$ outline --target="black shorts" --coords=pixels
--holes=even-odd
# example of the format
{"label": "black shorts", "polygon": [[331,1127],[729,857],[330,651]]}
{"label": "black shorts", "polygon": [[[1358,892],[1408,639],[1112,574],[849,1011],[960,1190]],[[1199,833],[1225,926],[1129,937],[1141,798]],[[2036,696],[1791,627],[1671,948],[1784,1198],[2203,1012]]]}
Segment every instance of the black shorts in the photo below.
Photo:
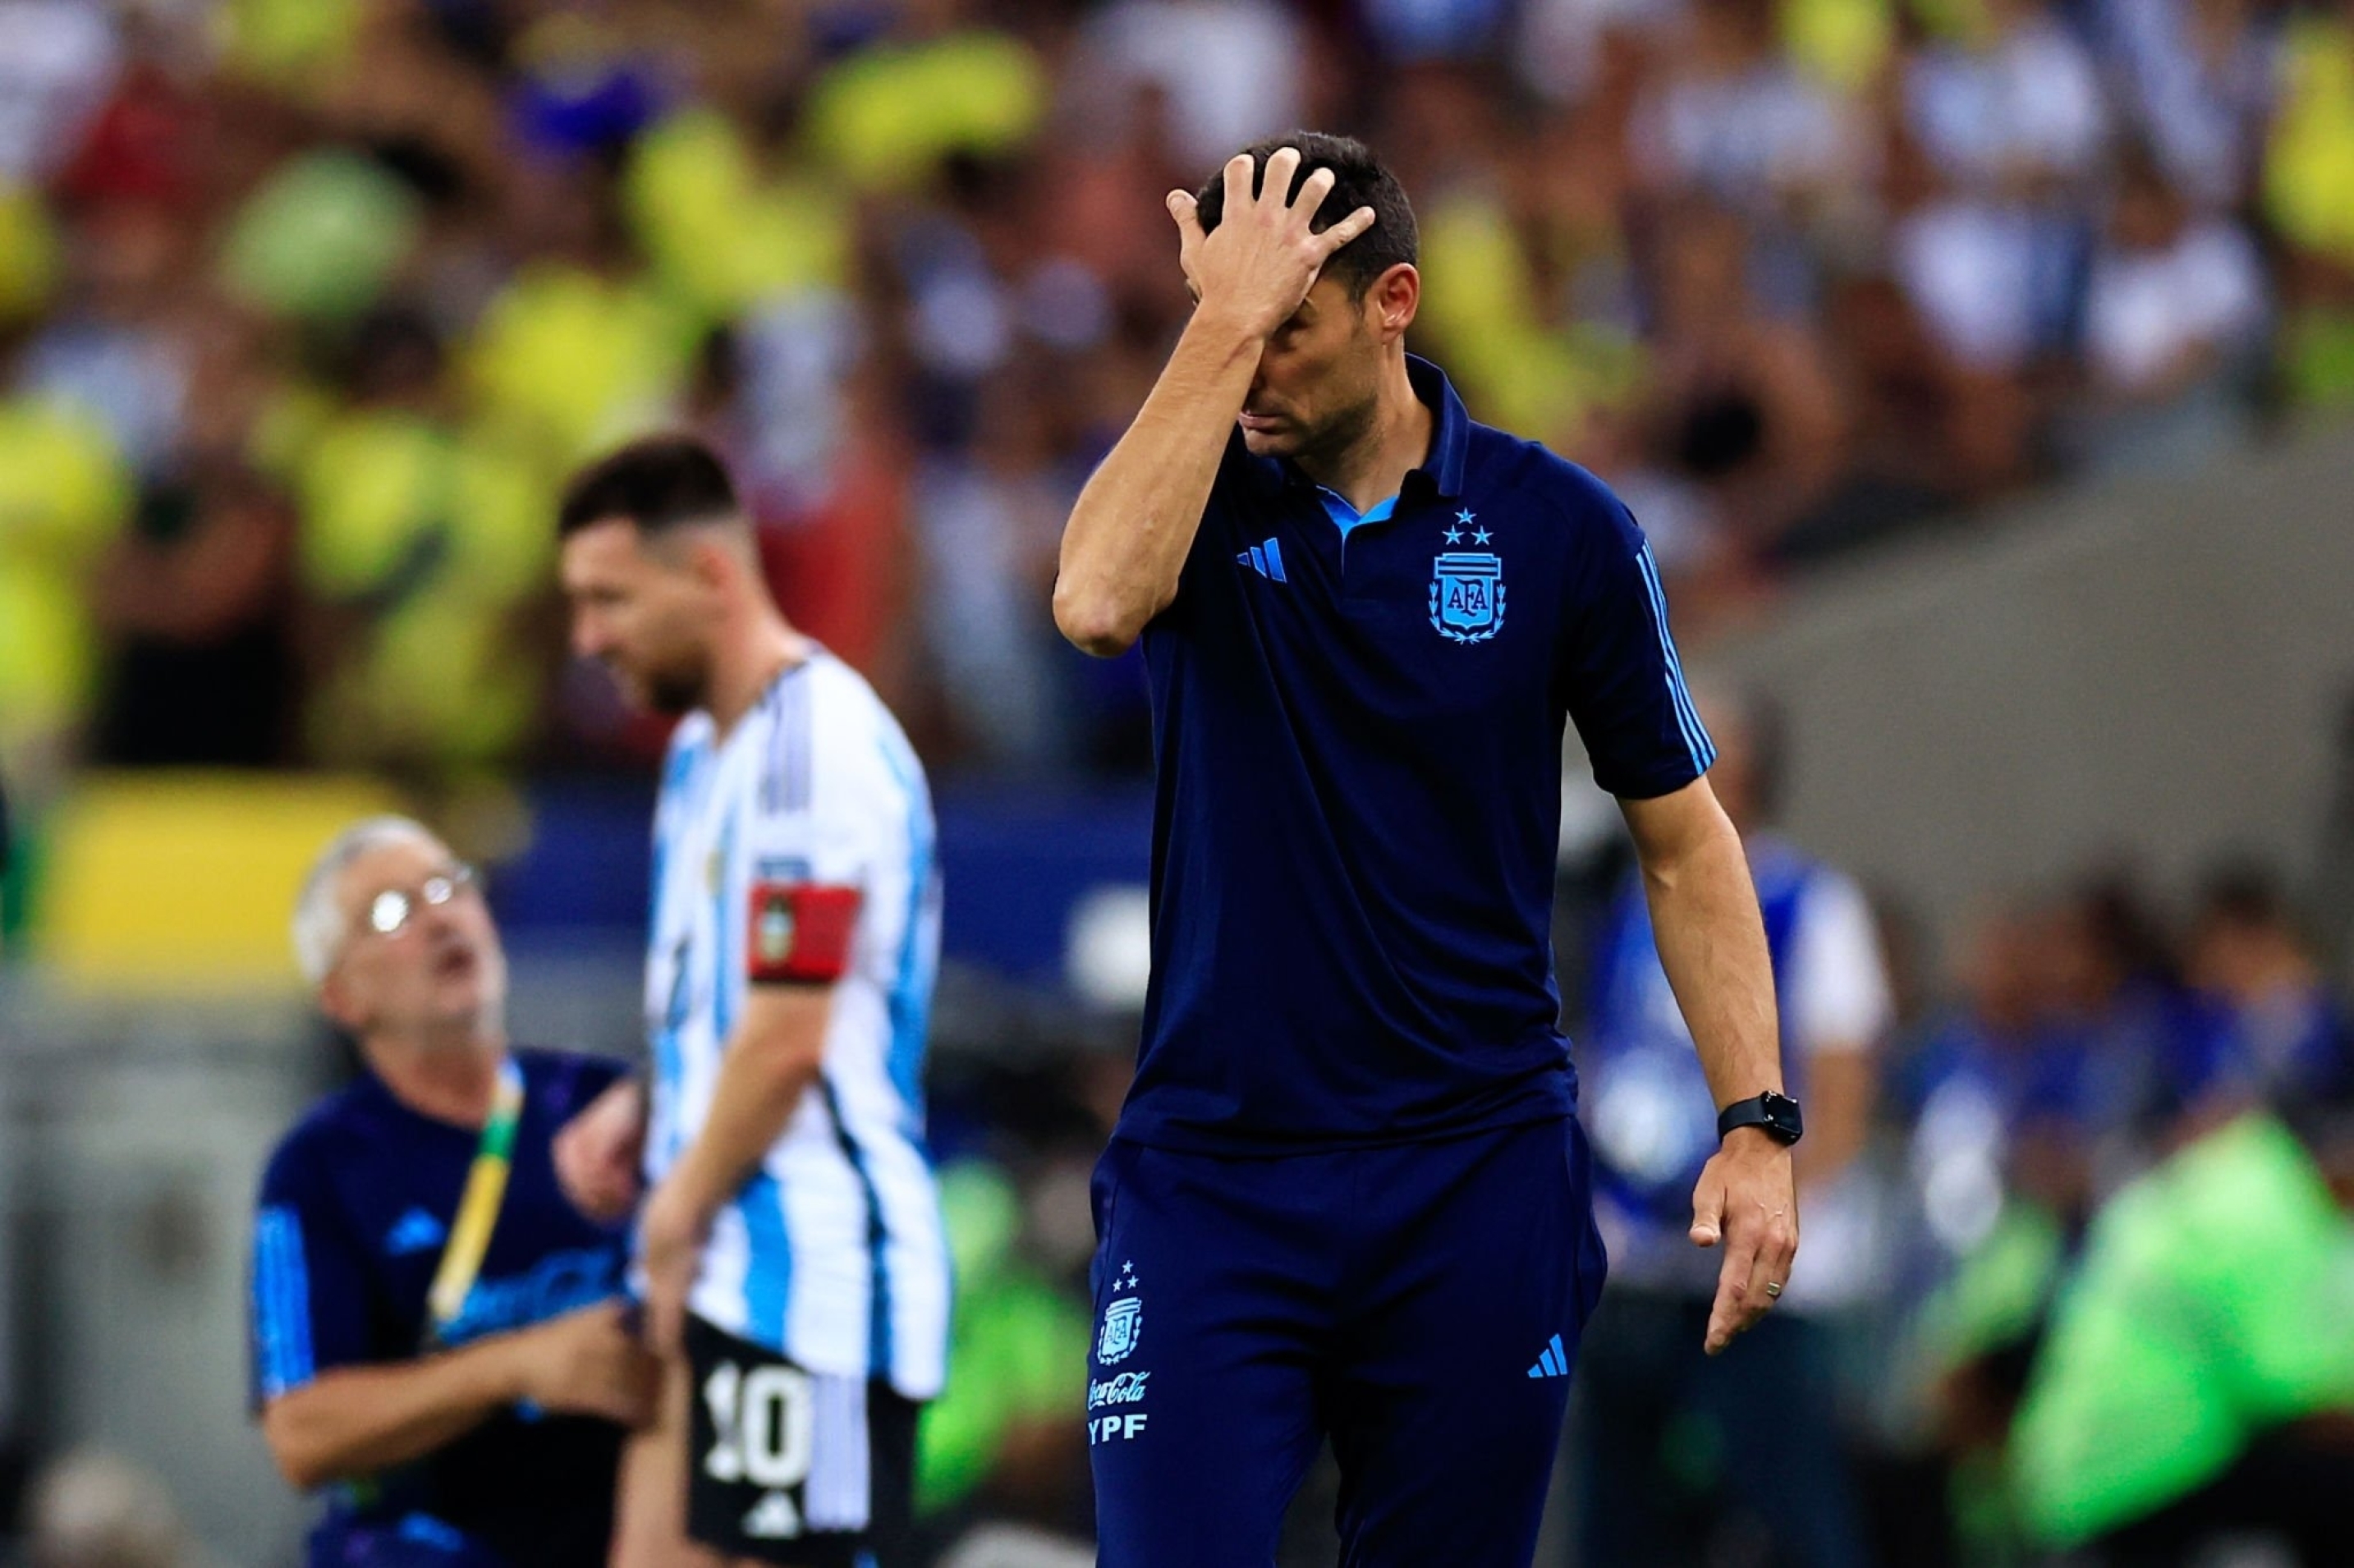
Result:
{"label": "black shorts", "polygon": [[688,1532],[691,1540],[733,1556],[796,1568],[901,1568],[912,1563],[913,1472],[919,1407],[881,1381],[812,1373],[767,1348],[745,1341],[690,1315],[684,1338],[695,1389],[689,1433]]}

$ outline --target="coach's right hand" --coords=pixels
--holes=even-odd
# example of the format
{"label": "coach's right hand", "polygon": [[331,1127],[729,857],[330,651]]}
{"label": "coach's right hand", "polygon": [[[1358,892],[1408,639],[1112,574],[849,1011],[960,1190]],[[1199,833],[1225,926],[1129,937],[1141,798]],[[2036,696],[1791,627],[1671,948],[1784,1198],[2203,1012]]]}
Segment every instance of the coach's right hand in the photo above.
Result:
{"label": "coach's right hand", "polygon": [[1331,170],[1319,166],[1307,176],[1296,200],[1286,200],[1302,157],[1297,148],[1284,147],[1269,155],[1259,192],[1255,197],[1251,189],[1255,163],[1250,154],[1238,154],[1224,166],[1224,208],[1215,230],[1204,235],[1193,195],[1172,190],[1166,202],[1181,233],[1181,265],[1203,312],[1221,314],[1255,337],[1269,337],[1299,309],[1329,258],[1372,226],[1377,216],[1372,207],[1362,207],[1321,233],[1311,232],[1311,221],[1336,182]]}
{"label": "coach's right hand", "polygon": [[610,1301],[560,1316],[513,1335],[517,1397],[549,1412],[599,1416],[629,1427],[642,1425],[652,1417],[659,1373],[658,1362],[629,1329],[621,1302]]}

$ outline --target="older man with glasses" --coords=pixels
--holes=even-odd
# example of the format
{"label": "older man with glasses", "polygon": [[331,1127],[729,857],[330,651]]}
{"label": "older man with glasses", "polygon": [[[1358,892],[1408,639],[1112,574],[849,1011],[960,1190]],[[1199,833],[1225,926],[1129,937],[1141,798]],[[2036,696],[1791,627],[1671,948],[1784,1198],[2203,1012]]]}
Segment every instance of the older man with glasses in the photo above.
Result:
{"label": "older man with glasses", "polygon": [[261,1430],[281,1469],[296,1487],[324,1491],[327,1508],[306,1557],[313,1568],[587,1568],[605,1563],[621,1434],[649,1414],[654,1369],[624,1319],[625,1232],[578,1213],[558,1185],[550,1151],[557,1130],[620,1075],[619,1065],[578,1055],[509,1048],[504,1023],[507,973],[497,931],[471,871],[421,824],[391,816],[359,822],[330,842],[305,881],[293,918],[294,949],[324,1015],[355,1040],[364,1070],[355,1083],[315,1106],[278,1145],[263,1180],[254,1243],[250,1340]]}

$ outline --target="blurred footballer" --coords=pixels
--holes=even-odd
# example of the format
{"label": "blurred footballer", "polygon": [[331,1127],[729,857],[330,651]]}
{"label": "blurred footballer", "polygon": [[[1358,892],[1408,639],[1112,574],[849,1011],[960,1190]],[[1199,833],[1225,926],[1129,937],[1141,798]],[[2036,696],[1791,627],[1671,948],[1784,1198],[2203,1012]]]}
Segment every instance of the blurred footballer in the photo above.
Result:
{"label": "blurred footballer", "polygon": [[718,1562],[819,1568],[896,1568],[907,1562],[917,1412],[943,1384],[949,1293],[946,1242],[922,1134],[921,1072],[939,932],[931,805],[922,768],[896,721],[859,674],[784,621],[761,578],[749,525],[719,459],[693,440],[657,437],[625,448],[576,478],[562,505],[563,571],[577,651],[606,662],[638,703],[684,716],[671,741],[657,811],[647,991],[653,1070],[650,1104],[626,1090],[598,1107],[560,1155],[583,1202],[627,1203],[641,1143],[649,1191],[637,1229],[649,1334],[671,1368],[657,1428],[633,1444],[625,1464],[615,1561],[622,1568],[672,1568]]}

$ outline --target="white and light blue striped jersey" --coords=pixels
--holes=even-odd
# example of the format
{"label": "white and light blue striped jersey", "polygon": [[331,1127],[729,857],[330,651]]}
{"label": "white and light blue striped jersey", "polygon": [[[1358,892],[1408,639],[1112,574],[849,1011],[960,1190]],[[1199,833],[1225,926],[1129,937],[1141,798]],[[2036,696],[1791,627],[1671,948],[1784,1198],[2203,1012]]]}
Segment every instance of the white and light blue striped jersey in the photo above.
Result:
{"label": "white and light blue striped jersey", "polygon": [[851,889],[860,895],[844,970],[835,982],[821,1073],[753,1178],[716,1220],[690,1308],[716,1327],[780,1352],[815,1373],[882,1377],[907,1398],[931,1398],[943,1384],[950,1287],[947,1245],[923,1137],[922,1067],[938,943],[939,896],[931,804],[922,768],[896,721],[860,675],[822,650],[783,673],[726,736],[704,712],[683,720],[670,745],[656,815],[647,1002],[654,1069],[646,1160],[649,1181],[658,1181],[705,1122],[724,1052],[748,995],[756,885]]}

